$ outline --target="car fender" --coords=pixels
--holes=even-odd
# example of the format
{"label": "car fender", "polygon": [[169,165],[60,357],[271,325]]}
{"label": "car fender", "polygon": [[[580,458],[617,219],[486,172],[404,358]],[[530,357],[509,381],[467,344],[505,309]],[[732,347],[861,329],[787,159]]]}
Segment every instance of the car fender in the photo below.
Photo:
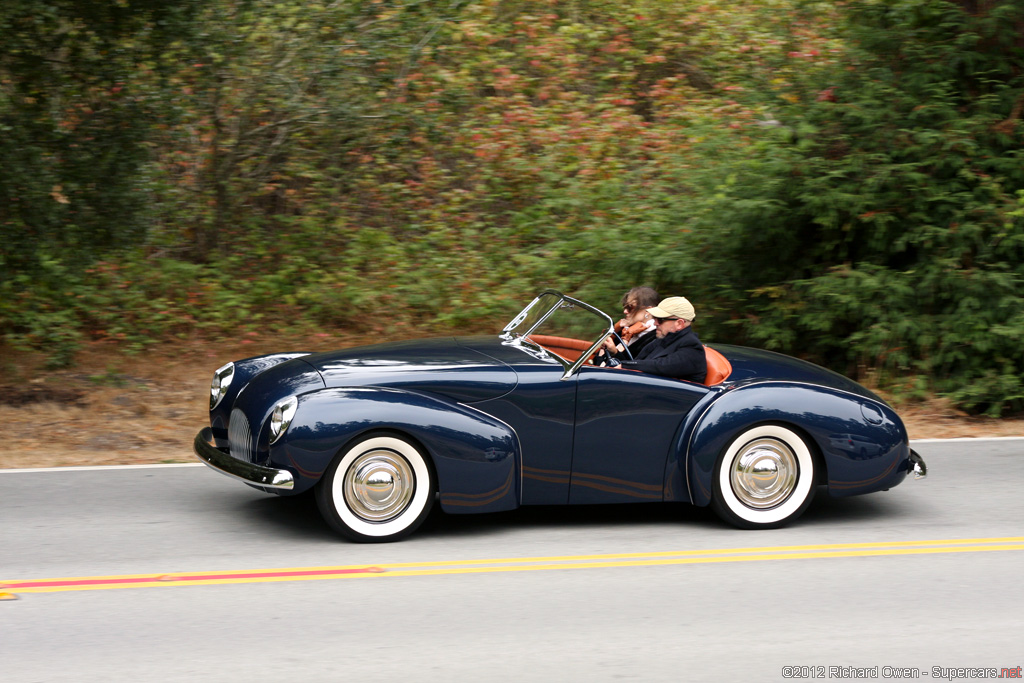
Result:
{"label": "car fender", "polygon": [[271,462],[296,474],[296,493],[314,486],[337,455],[356,439],[371,432],[385,430],[405,435],[427,452],[435,470],[442,508],[448,513],[476,513],[514,509],[519,503],[519,444],[517,436],[510,426],[476,409],[424,393],[385,387],[348,387],[321,389],[299,395],[296,414],[280,442],[271,447]]}
{"label": "car fender", "polygon": [[[707,407],[687,436],[686,482],[691,502],[704,507],[711,502],[713,472],[719,457],[738,434],[758,424],[775,423],[789,425],[806,438],[822,469],[817,483],[827,483],[831,496],[852,495],[886,489],[898,483],[907,475],[910,452],[906,430],[895,412],[886,404],[840,390],[808,384],[779,381],[768,381],[736,387],[724,393]],[[845,452],[834,444],[836,432],[857,434],[857,444],[870,443],[873,447],[867,455],[862,447],[858,453]]]}
{"label": "car fender", "polygon": [[229,418],[235,399],[251,380],[260,374],[276,366],[291,360],[309,355],[307,352],[294,352],[292,353],[279,353],[253,357],[233,362],[234,368],[234,373],[231,384],[218,404],[211,412],[210,422],[213,433],[218,444],[227,447],[227,433]]}

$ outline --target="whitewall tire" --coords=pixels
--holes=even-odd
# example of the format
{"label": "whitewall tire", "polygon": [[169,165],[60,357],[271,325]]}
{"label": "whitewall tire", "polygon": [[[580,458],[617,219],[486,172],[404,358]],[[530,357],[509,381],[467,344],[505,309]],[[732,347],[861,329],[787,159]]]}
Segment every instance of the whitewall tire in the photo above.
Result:
{"label": "whitewall tire", "polygon": [[396,435],[379,433],[364,438],[349,446],[336,457],[315,489],[318,506],[327,522],[344,537],[361,542],[384,542],[397,540],[411,534],[426,518],[433,503],[436,485],[433,470],[427,456],[407,440]]}
{"label": "whitewall tire", "polygon": [[719,459],[713,474],[713,508],[721,518],[737,527],[751,529],[781,527],[798,517],[809,506],[814,494],[817,473],[815,459],[806,441],[792,429],[778,425],[766,424],[746,430],[734,438]]}

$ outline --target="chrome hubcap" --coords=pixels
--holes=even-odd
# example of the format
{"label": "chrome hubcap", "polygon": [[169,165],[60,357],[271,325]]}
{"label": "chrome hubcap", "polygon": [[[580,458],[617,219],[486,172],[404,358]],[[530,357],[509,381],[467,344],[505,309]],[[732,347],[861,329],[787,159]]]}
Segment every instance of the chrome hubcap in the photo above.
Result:
{"label": "chrome hubcap", "polygon": [[386,450],[372,450],[359,456],[346,471],[344,482],[344,495],[346,504],[355,515],[369,522],[385,522],[401,514],[409,504],[415,490],[415,478],[411,467],[404,457],[394,452]]}
{"label": "chrome hubcap", "polygon": [[777,506],[786,500],[792,493],[796,486],[798,471],[798,466],[795,454],[785,442],[772,438],[759,438],[745,445],[734,459],[730,474],[730,481],[733,491],[740,502],[749,507],[757,509],[765,509]]}

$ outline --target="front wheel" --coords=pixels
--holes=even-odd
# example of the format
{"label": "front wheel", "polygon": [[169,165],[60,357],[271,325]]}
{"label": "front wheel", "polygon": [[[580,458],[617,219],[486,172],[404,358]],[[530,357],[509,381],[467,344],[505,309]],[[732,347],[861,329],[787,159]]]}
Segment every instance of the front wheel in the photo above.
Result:
{"label": "front wheel", "polygon": [[435,480],[429,461],[418,448],[403,438],[393,435],[373,435],[359,441],[337,456],[316,488],[316,497],[321,513],[330,526],[342,535],[357,542],[384,542],[398,540],[412,533],[426,518],[434,501]]}
{"label": "front wheel", "polygon": [[814,494],[816,473],[814,459],[805,440],[791,429],[778,425],[762,425],[746,431],[734,438],[717,462],[713,483],[713,508],[722,519],[740,528],[756,529],[781,527],[798,517],[810,504]]}

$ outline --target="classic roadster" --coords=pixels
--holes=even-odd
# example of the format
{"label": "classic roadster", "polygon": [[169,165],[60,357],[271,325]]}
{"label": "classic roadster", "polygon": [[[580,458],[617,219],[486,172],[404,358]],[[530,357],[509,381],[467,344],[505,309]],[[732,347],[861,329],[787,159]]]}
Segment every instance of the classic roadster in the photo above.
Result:
{"label": "classic roadster", "polygon": [[366,542],[394,541],[415,531],[437,501],[446,513],[482,513],[535,505],[676,501],[711,507],[726,521],[740,528],[775,528],[793,521],[808,507],[819,484],[835,497],[887,490],[910,474],[925,476],[925,463],[909,446],[906,430],[896,413],[878,396],[843,376],[782,354],[735,346],[706,347],[709,371],[703,384],[592,364],[593,354],[614,330],[612,320],[598,309],[554,290],[545,290],[496,335],[381,344],[328,353],[279,353],[229,363],[215,371],[210,392],[210,424],[195,436],[195,452],[208,466],[272,494],[295,495],[312,489],[327,523],[348,539]]}

